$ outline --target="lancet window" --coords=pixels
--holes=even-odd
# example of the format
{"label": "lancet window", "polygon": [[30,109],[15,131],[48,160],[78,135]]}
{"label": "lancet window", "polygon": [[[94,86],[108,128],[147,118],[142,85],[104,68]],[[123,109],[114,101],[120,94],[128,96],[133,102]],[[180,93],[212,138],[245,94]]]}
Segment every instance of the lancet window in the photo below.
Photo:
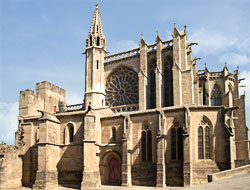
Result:
{"label": "lancet window", "polygon": [[173,104],[173,74],[172,70],[173,62],[171,57],[168,57],[166,63],[165,61],[164,69],[164,73],[165,89],[165,104],[166,108],[168,106],[172,106]]}
{"label": "lancet window", "polygon": [[69,139],[69,143],[73,142],[74,140],[74,128],[73,124],[69,123],[68,126],[68,132],[69,136],[68,134]]}
{"label": "lancet window", "polygon": [[220,90],[217,84],[215,84],[212,90],[211,97],[211,105],[214,106],[218,106],[222,105],[222,95]]}
{"label": "lancet window", "polygon": [[145,127],[144,125],[144,130],[142,132],[142,138],[141,136],[142,144],[142,160],[147,161],[152,161],[152,133],[150,129],[149,131],[147,124]]}
{"label": "lancet window", "polygon": [[153,61],[150,66],[149,81],[149,108],[155,108],[156,106],[156,86],[155,73],[156,65],[155,61]]}
{"label": "lancet window", "polygon": [[111,107],[125,105],[134,104],[138,104],[138,77],[136,72],[129,68],[125,67],[121,67],[112,73],[108,78],[106,84],[106,104]]}
{"label": "lancet window", "polygon": [[171,130],[171,160],[183,160],[183,130],[179,124],[178,122],[174,122],[174,124]]}
{"label": "lancet window", "polygon": [[210,159],[211,155],[211,139],[210,141],[211,131],[210,126],[204,121],[203,120],[198,128],[198,159]]}
{"label": "lancet window", "polygon": [[112,141],[115,142],[116,140],[116,130],[113,126],[112,131]]}

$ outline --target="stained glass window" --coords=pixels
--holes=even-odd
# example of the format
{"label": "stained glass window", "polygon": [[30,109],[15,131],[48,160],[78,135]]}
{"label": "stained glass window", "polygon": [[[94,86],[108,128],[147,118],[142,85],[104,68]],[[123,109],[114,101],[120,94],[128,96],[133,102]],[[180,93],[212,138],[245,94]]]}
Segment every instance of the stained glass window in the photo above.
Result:
{"label": "stained glass window", "polygon": [[174,128],[172,128],[171,133],[171,158],[172,160],[176,160],[176,129]]}
{"label": "stained glass window", "polygon": [[203,128],[200,126],[198,129],[198,158],[200,159],[204,159],[203,144]]}
{"label": "stained glass window", "polygon": [[149,69],[150,67],[149,78],[149,108],[155,108],[156,106],[156,83],[155,76],[156,62],[154,61],[150,64]]}
{"label": "stained glass window", "polygon": [[146,160],[146,133],[144,130],[142,133],[142,160]]}
{"label": "stained glass window", "polygon": [[165,89],[165,104],[166,108],[168,106],[172,106],[173,104],[173,82],[172,65],[172,59],[170,57],[166,60],[168,61],[165,63],[164,73]]}
{"label": "stained glass window", "polygon": [[222,99],[221,92],[217,84],[215,84],[212,91],[211,96],[211,105],[214,106],[218,106],[222,105]]}
{"label": "stained glass window", "polygon": [[121,67],[112,73],[108,78],[106,84],[106,104],[111,107],[116,106],[133,104],[137,104],[138,102],[138,78],[137,73],[133,71],[133,70],[126,67]]}
{"label": "stained glass window", "polygon": [[177,140],[178,154],[178,160],[183,160],[183,131],[181,127],[179,127],[177,131]]}
{"label": "stained glass window", "polygon": [[206,159],[210,159],[210,128],[207,126],[205,129],[205,157]]}
{"label": "stained glass window", "polygon": [[172,126],[171,133],[171,160],[183,160],[183,131],[179,124],[179,122],[174,122],[174,125]]}

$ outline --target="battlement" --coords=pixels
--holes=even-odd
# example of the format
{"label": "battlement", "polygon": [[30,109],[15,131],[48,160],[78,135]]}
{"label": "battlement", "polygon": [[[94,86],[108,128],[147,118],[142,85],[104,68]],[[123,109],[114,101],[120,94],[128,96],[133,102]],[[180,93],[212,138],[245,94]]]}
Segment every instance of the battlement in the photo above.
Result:
{"label": "battlement", "polygon": [[20,116],[25,115],[29,115],[38,114],[37,110],[44,110],[48,112],[55,113],[53,112],[59,111],[59,108],[61,104],[66,104],[65,99],[66,91],[62,88],[47,81],[43,81],[43,82],[36,83],[36,91],[34,92],[33,90],[27,89],[24,91],[20,91],[19,104],[19,114]]}
{"label": "battlement", "polygon": [[54,84],[49,83],[51,82],[46,81],[42,81],[40,84],[40,82],[36,83],[36,93],[38,94],[39,91],[44,89],[48,90],[52,90],[51,91],[59,94],[65,97],[66,93],[66,90]]}

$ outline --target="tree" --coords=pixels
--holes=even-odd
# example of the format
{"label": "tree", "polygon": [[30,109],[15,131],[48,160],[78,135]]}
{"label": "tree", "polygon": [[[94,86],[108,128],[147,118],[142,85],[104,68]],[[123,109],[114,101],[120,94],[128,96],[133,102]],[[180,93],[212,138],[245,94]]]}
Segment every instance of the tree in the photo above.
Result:
{"label": "tree", "polygon": [[0,146],[2,145],[6,145],[6,144],[2,139],[2,143],[1,141]]}

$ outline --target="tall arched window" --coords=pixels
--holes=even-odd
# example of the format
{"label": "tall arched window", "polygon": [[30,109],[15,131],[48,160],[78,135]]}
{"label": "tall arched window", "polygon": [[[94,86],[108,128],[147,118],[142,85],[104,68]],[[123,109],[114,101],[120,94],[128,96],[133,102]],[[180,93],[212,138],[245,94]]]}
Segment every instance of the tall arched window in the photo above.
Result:
{"label": "tall arched window", "polygon": [[176,129],[174,128],[172,128],[171,133],[171,158],[172,160],[176,160]]}
{"label": "tall arched window", "polygon": [[113,126],[112,131],[112,141],[115,142],[116,140],[116,130]]}
{"label": "tall arched window", "polygon": [[172,106],[173,104],[173,82],[172,65],[172,59],[169,57],[168,57],[164,67],[164,73],[165,89],[165,104],[166,108],[168,106]]}
{"label": "tall arched window", "polygon": [[204,159],[203,143],[203,128],[200,126],[198,129],[198,158],[200,159]]}
{"label": "tall arched window", "polygon": [[149,129],[148,131],[148,126],[145,126],[144,129],[146,129],[142,131],[142,138],[141,136],[142,144],[142,160],[147,161],[152,161],[152,133]]}
{"label": "tall arched window", "polygon": [[210,128],[207,126],[206,125],[205,132],[205,159],[210,159]]}
{"label": "tall arched window", "polygon": [[217,84],[215,84],[212,90],[211,95],[211,105],[214,106],[218,106],[222,105],[222,95],[220,90]]}
{"label": "tall arched window", "polygon": [[144,130],[142,133],[142,160],[146,160],[146,133]]}
{"label": "tall arched window", "polygon": [[97,46],[100,46],[100,37],[98,35],[96,41]]}
{"label": "tall arched window", "polygon": [[202,121],[198,129],[198,159],[210,159],[211,157],[211,141],[210,143],[211,131],[210,126],[204,121]]}
{"label": "tall arched window", "polygon": [[178,122],[174,122],[174,125],[172,126],[171,133],[171,160],[183,160],[183,131]]}
{"label": "tall arched window", "polygon": [[92,46],[92,35],[90,35],[90,46]]}
{"label": "tall arched window", "polygon": [[156,85],[155,76],[155,72],[156,71],[152,70],[151,69],[149,78],[150,86],[150,108],[155,108],[156,106]]}
{"label": "tall arched window", "polygon": [[73,125],[68,126],[69,128],[68,127],[69,131],[69,141],[70,143],[74,141],[74,129]]}

